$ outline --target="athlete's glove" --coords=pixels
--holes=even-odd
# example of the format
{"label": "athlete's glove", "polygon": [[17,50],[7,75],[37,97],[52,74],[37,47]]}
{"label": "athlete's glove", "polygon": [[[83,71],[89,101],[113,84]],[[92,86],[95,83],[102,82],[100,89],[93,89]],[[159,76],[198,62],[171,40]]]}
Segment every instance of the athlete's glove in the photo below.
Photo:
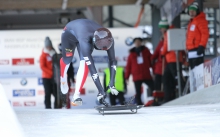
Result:
{"label": "athlete's glove", "polygon": [[112,95],[118,95],[118,92],[113,85],[112,88],[110,85],[109,88],[111,92]]}
{"label": "athlete's glove", "polygon": [[197,50],[197,55],[199,55],[204,54],[204,50],[205,50],[204,46],[202,46],[200,45]]}

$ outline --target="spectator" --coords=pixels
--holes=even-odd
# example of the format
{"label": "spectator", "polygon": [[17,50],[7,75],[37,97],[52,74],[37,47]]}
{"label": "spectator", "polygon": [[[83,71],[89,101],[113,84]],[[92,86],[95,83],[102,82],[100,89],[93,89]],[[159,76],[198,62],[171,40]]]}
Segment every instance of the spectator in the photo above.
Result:
{"label": "spectator", "polygon": [[186,44],[186,48],[188,51],[188,53],[189,65],[192,70],[194,67],[199,65],[203,63],[204,61],[204,52],[209,36],[208,23],[206,19],[206,15],[202,12],[199,11],[198,3],[194,2],[193,4],[189,6],[189,14],[191,18],[187,28]]}
{"label": "spectator", "polygon": [[[164,62],[162,60],[161,56],[161,52],[163,45],[163,43],[164,41],[162,37],[156,48],[153,55],[151,57],[152,65],[153,65],[154,81],[154,87],[155,91],[162,91],[161,87],[162,81],[162,74]],[[162,30],[164,30],[164,28],[160,28],[162,33],[163,34]],[[158,26],[160,27],[160,25]]]}
{"label": "spectator", "polygon": [[150,73],[151,61],[151,54],[149,50],[149,49],[142,45],[142,38],[135,38],[133,41],[135,45],[135,47],[130,50],[130,54],[129,54],[126,66],[125,77],[127,82],[131,73],[132,75],[136,91],[136,103],[139,105],[143,105],[142,101],[141,100],[141,87],[142,83],[143,83],[147,84],[150,89],[150,91],[149,95],[152,96],[152,92],[154,89],[154,84]]}
{"label": "spectator", "polygon": [[110,80],[110,72],[109,68],[106,68],[104,71],[104,80],[103,84],[104,86],[104,90],[108,92],[109,94],[110,100],[110,104],[112,105],[116,105],[116,99],[118,98],[121,105],[124,105],[125,100],[124,95],[124,94],[127,90],[127,86],[126,84],[124,72],[124,68],[122,67],[117,66],[116,68],[115,85],[116,90],[120,91],[119,92],[117,96],[111,94],[110,91],[111,93],[110,89],[108,89],[107,85],[109,84]]}
{"label": "spectator", "polygon": [[57,90],[58,95],[60,104],[59,106],[62,107],[66,107],[68,110],[70,107],[70,101],[69,96],[71,82],[72,83],[75,81],[74,76],[74,72],[73,63],[71,62],[67,72],[67,79],[69,87],[69,92],[66,94],[62,94],[60,87],[60,60],[62,57],[62,47],[61,42],[58,46],[58,48],[60,52],[59,54],[54,54],[52,58],[53,62],[54,74],[53,76],[56,84]]}
{"label": "spectator", "polygon": [[[168,44],[167,33],[166,31],[164,34],[164,39],[163,48],[161,52],[162,58],[165,58],[167,64],[166,65],[163,75],[162,79],[164,91],[164,103],[170,101],[176,97],[175,92],[177,80],[177,73],[176,60],[177,62],[175,51],[168,51],[167,44]],[[179,51],[179,64],[180,68],[179,69],[181,74],[182,74],[182,64],[184,60],[183,59],[184,52],[183,51]],[[163,22],[163,25],[170,29],[174,28],[174,26],[170,26],[169,28],[169,25],[166,19],[165,20],[164,18],[160,21]],[[182,76],[181,79],[181,86],[183,86],[183,81]],[[181,76],[183,75],[179,75]]]}
{"label": "spectator", "polygon": [[55,98],[54,107],[54,108],[58,108],[57,101],[57,95],[55,94],[55,90],[56,86],[54,86],[53,73],[52,61],[52,57],[55,53],[55,51],[52,45],[52,43],[49,37],[46,37],[45,40],[45,45],[42,51],[42,53],[40,57],[40,67],[42,71],[42,77],[43,83],[45,94],[45,101],[44,101],[46,109],[50,109],[51,107],[51,94],[53,94]]}

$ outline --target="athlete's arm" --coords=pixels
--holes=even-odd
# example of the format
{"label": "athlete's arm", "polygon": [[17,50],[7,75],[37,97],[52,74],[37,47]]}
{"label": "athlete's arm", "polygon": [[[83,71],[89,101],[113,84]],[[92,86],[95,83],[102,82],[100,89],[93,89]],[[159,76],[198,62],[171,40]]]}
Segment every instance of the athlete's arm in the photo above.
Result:
{"label": "athlete's arm", "polygon": [[116,63],[117,65],[115,57],[114,42],[113,44],[109,50],[107,52],[109,60],[109,64],[110,76],[110,81],[109,86],[112,86],[110,87],[114,86],[115,81],[116,67]]}
{"label": "athlete's arm", "polygon": [[92,52],[92,48],[91,44],[87,41],[83,40],[79,40],[80,48],[81,51],[86,64],[87,64],[88,67],[92,78],[96,86],[100,93],[104,94],[104,90],[100,82],[99,76],[95,67],[95,66],[92,56],[91,57]]}
{"label": "athlete's arm", "polygon": [[109,66],[110,74],[110,78],[109,89],[110,89],[112,94],[115,95],[119,94],[118,93],[118,91],[116,90],[114,85],[115,81],[116,67],[116,63],[117,63],[115,58],[114,43],[113,44],[111,47],[107,52],[109,60]]}

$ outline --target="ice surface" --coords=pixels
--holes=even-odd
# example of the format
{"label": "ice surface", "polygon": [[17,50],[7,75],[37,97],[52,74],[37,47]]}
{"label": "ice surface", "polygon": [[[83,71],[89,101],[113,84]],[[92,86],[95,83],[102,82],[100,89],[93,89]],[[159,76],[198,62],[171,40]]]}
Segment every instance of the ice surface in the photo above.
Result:
{"label": "ice surface", "polygon": [[[15,109],[18,119],[27,137],[119,137],[117,136],[124,137],[220,137],[220,104],[210,104],[208,105],[185,106],[153,107],[149,107],[140,109],[137,114],[132,114],[124,113],[116,114],[120,111],[116,111],[112,114],[107,114],[103,116],[94,109],[73,109],[69,110],[63,109],[58,110],[32,109],[23,108]],[[125,112],[130,112],[128,111],[122,111]]]}

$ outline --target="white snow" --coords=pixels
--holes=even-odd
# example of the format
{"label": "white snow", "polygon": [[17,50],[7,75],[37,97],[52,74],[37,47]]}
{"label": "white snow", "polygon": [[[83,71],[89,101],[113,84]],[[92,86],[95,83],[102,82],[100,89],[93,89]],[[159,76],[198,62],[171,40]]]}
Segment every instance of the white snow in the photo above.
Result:
{"label": "white snow", "polygon": [[137,114],[128,114],[129,111],[121,111],[107,112],[112,114],[107,114],[103,116],[94,109],[73,109],[69,110],[65,109],[55,110],[38,109],[16,108],[15,111],[20,122],[27,137],[96,137],[166,137],[220,137],[220,104],[210,104],[208,105],[180,106],[156,107],[146,107],[139,110]]}
{"label": "white snow", "polygon": [[15,114],[9,103],[5,94],[5,92],[1,84],[0,85],[0,136],[3,137],[20,137],[24,136],[24,135],[20,126],[20,124],[19,124]]}

